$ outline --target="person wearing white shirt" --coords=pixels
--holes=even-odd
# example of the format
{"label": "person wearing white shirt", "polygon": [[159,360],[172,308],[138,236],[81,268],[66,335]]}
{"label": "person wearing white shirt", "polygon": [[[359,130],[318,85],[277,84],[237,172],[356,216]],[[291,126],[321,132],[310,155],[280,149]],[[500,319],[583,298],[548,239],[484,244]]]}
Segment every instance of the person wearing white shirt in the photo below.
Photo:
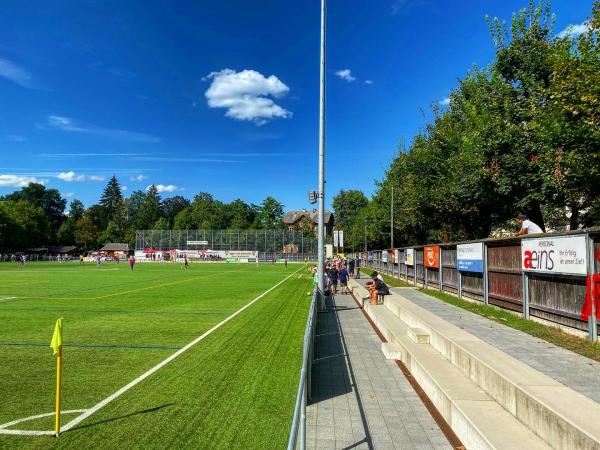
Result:
{"label": "person wearing white shirt", "polygon": [[518,221],[521,227],[517,235],[534,234],[539,233],[543,233],[543,231],[538,225],[533,222],[529,220],[527,216],[523,214],[518,214]]}

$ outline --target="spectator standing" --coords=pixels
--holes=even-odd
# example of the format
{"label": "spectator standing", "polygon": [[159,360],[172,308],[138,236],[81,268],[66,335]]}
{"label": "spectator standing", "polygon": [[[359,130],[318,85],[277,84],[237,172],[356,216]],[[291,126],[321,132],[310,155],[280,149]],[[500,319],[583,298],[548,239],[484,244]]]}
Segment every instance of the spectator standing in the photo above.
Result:
{"label": "spectator standing", "polygon": [[337,294],[338,279],[339,273],[339,272],[335,265],[332,265],[329,271],[329,276],[333,294]]}
{"label": "spectator standing", "polygon": [[135,258],[133,254],[131,254],[129,258],[129,264],[130,268],[133,272],[134,269],[135,263]]}
{"label": "spectator standing", "polygon": [[343,267],[342,265],[341,269],[338,274],[341,287],[341,294],[349,294],[348,283],[349,274],[344,265]]}

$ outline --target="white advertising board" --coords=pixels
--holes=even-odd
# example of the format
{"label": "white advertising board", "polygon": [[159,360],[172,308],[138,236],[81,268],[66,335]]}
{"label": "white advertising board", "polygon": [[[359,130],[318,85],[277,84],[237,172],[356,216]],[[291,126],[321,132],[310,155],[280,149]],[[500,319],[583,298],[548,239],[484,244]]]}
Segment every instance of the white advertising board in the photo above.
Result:
{"label": "white advertising board", "polygon": [[467,244],[461,244],[457,245],[457,266],[459,271],[476,272],[482,273],[484,270],[484,258],[483,243],[471,243]]}
{"label": "white advertising board", "polygon": [[334,230],[333,233],[333,245],[334,247],[338,247],[339,245],[339,234],[338,230]]}
{"label": "white advertising board", "polygon": [[198,241],[188,240],[187,243],[188,246],[197,245],[208,245],[208,241]]}
{"label": "white advertising board", "polygon": [[405,254],[405,264],[408,266],[414,266],[414,249],[406,249]]}
{"label": "white advertising board", "polygon": [[521,240],[521,253],[522,269],[529,272],[548,273],[576,275],[587,275],[587,261],[586,238],[583,234],[579,236],[568,236],[525,239]]}
{"label": "white advertising board", "polygon": [[343,230],[339,230],[339,247],[344,247],[344,232]]}
{"label": "white advertising board", "polygon": [[381,258],[382,262],[387,263],[388,261],[388,251],[383,249]]}
{"label": "white advertising board", "polygon": [[257,251],[249,251],[235,250],[231,250],[227,252],[227,256],[229,257],[236,258],[255,258],[259,255]]}

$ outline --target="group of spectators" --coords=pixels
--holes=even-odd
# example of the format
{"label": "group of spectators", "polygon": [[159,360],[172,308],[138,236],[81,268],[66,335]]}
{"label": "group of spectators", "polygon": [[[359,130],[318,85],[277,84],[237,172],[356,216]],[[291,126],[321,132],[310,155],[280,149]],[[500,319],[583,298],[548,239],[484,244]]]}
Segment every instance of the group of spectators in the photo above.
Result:
{"label": "group of spectators", "polygon": [[[360,278],[360,259],[349,259],[334,257],[334,258],[326,262],[324,273],[324,281],[325,289],[330,291],[333,294],[337,294],[338,290],[338,284],[341,288],[340,294],[349,294],[348,281],[351,278]],[[317,281],[317,269],[315,266],[312,271],[314,279],[315,285]]]}

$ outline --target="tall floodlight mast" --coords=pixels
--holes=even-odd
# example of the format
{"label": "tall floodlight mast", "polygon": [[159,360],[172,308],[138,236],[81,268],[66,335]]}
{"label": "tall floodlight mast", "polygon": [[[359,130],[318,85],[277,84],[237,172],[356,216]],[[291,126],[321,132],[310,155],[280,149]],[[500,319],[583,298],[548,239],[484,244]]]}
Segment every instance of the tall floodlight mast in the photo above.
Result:
{"label": "tall floodlight mast", "polygon": [[325,192],[325,49],[326,11],[326,0],[321,0],[321,39],[320,62],[320,100],[319,123],[319,188],[318,211],[318,288],[322,297],[324,293],[324,275],[325,257],[324,253],[325,249],[325,233],[324,214]]}

